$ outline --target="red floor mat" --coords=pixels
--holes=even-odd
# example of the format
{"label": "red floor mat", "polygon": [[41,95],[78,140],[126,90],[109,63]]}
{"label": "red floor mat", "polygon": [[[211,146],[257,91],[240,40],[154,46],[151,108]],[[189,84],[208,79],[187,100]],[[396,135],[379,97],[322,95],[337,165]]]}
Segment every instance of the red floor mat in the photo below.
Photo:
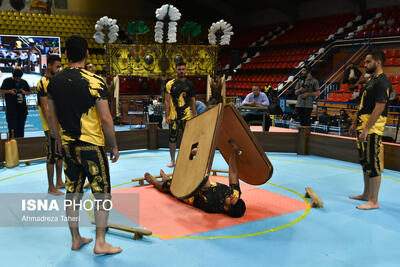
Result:
{"label": "red floor mat", "polygon": [[[240,218],[232,218],[223,214],[213,214],[207,213],[177,200],[167,194],[161,193],[152,186],[140,186],[117,189],[113,190],[112,193],[132,193],[139,194],[139,225],[152,231],[154,235],[173,236],[187,236],[210,231],[266,218],[285,214],[298,211],[306,208],[306,204],[302,201],[271,192],[248,184],[241,183],[242,197],[246,204],[247,208],[245,215]],[[118,201],[118,197],[113,199],[113,208],[125,216],[134,220],[127,201]],[[214,176],[210,179],[223,183],[228,183],[228,179],[224,177],[216,177]]]}

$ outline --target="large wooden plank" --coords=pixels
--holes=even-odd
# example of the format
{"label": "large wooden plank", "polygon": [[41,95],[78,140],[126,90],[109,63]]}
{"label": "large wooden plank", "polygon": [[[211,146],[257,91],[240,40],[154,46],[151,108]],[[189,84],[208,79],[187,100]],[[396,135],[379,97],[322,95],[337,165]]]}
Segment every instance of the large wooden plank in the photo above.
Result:
{"label": "large wooden plank", "polygon": [[397,170],[395,171],[400,171],[400,145],[391,144],[387,143],[384,143],[384,165],[386,169]]}
{"label": "large wooden plank", "polygon": [[253,134],[257,139],[261,146],[263,151],[270,152],[297,153],[297,133],[293,132],[253,132]]}
{"label": "large wooden plank", "polygon": [[358,163],[359,161],[358,157],[358,153],[355,140],[346,138],[342,138],[331,136],[315,134],[310,134],[309,138],[308,147],[308,151],[310,155],[315,155],[335,159],[351,162]]}
{"label": "large wooden plank", "polygon": [[229,143],[229,139],[234,139],[242,150],[244,152],[239,156],[237,158],[238,174],[239,178],[247,183],[254,185],[258,185],[263,184],[269,180],[273,172],[273,168],[264,151],[256,138],[252,133],[241,115],[234,105],[229,104],[224,107],[223,116],[219,131],[217,146],[226,162],[229,162],[229,158],[232,151],[232,147]]}
{"label": "large wooden plank", "polygon": [[116,133],[116,137],[119,150],[123,150],[140,149],[147,148],[148,146],[147,141],[148,143],[148,130],[146,129],[139,129],[141,130],[123,131],[117,131]]}
{"label": "large wooden plank", "polygon": [[[181,199],[187,198],[191,196],[207,182],[207,181],[215,153],[216,141],[218,137],[218,131],[221,118],[222,108],[222,104],[220,104],[198,116],[188,121],[185,128],[173,175],[173,179],[171,185],[171,192],[176,198]],[[196,156],[192,158],[191,151],[195,145],[198,149]]]}
{"label": "large wooden plank", "polygon": [[47,153],[46,152],[46,140],[44,136],[42,137],[18,138],[16,138],[18,147],[19,157],[20,160],[36,158],[45,157]]}

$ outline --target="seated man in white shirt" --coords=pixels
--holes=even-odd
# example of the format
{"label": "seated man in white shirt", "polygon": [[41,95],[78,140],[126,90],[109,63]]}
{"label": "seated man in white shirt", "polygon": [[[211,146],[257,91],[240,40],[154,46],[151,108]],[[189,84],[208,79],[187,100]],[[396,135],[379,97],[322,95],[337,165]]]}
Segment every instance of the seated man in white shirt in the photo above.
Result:
{"label": "seated man in white shirt", "polygon": [[[261,92],[261,89],[259,84],[253,84],[252,88],[252,92],[248,94],[244,100],[242,102],[242,106],[261,107],[268,107],[270,103],[268,98],[265,93]],[[247,111],[242,112],[242,114],[246,122],[248,123],[255,120],[263,120],[263,113],[266,113],[264,119],[265,120],[263,124],[264,126],[264,131],[268,131],[271,124],[271,121],[269,116],[269,112],[264,110],[263,111],[249,110]]]}

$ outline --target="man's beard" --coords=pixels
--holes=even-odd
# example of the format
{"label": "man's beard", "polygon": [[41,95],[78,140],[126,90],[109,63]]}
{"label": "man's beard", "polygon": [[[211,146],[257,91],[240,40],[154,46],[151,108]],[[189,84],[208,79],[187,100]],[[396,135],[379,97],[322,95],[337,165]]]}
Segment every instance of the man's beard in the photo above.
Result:
{"label": "man's beard", "polygon": [[374,64],[372,68],[368,69],[367,67],[366,72],[366,73],[371,74],[375,73],[376,69],[376,64]]}

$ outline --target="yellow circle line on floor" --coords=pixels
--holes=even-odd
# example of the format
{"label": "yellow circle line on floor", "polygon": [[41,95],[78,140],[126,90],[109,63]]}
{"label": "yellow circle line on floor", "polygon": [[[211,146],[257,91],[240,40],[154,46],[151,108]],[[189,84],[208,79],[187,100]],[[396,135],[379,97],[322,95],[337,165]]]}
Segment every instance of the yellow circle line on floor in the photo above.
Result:
{"label": "yellow circle line on floor", "polygon": [[[255,233],[239,235],[227,236],[198,237],[188,236],[174,236],[156,235],[152,235],[153,237],[164,238],[192,239],[224,239],[246,237],[250,237],[265,234],[286,228],[293,225],[297,223],[303,219],[307,216],[311,208],[310,202],[299,193],[293,190],[286,188],[285,187],[268,182],[268,184],[278,187],[291,192],[301,197],[306,204],[306,208],[303,214],[291,222],[287,224],[268,230]],[[283,161],[296,163],[316,165],[335,168],[351,171],[361,172],[363,171],[341,167],[324,164],[308,162],[291,160],[279,159],[275,159],[271,158],[271,160]],[[41,169],[39,170],[33,171],[12,176],[6,178],[0,179],[2,181],[17,177],[42,171],[46,169]],[[111,188],[115,188],[120,186],[129,184],[134,182],[128,182],[122,183],[114,186]],[[400,180],[394,178],[382,176],[384,178],[400,182]],[[161,156],[144,156],[147,157],[163,157]],[[94,215],[89,213],[92,217]]]}
{"label": "yellow circle line on floor", "polygon": [[10,179],[21,176],[34,173],[42,171],[45,171],[45,169],[40,169],[38,170],[24,173],[11,176],[6,178],[0,179],[0,181],[2,181]]}
{"label": "yellow circle line on floor", "polygon": [[[308,162],[292,160],[278,159],[270,158],[270,160],[285,161],[287,162],[298,163],[306,164],[323,166],[328,167],[340,169],[345,170],[362,173],[362,171],[360,170],[356,170],[348,168],[318,163]],[[33,171],[16,175],[5,178],[0,179],[0,182],[6,180],[17,177],[22,176],[28,174],[34,173],[42,171],[45,171],[45,169],[41,169],[39,170]],[[395,181],[400,182],[400,180],[395,178],[384,176],[380,176],[383,178]],[[167,155],[163,156],[143,156],[146,157],[167,157]],[[141,158],[139,157],[127,157],[125,158],[120,158],[122,159]],[[126,184],[130,183],[129,181],[128,183],[124,183]],[[219,156],[223,157],[220,155],[219,155]]]}

